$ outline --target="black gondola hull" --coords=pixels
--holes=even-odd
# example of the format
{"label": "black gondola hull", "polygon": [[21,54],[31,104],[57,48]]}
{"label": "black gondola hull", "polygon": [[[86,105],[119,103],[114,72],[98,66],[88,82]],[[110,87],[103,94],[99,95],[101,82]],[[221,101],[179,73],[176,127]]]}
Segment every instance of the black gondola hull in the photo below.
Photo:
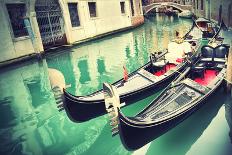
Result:
{"label": "black gondola hull", "polygon": [[[106,114],[105,102],[104,99],[96,101],[82,102],[83,101],[72,100],[71,96],[69,99],[69,93],[68,95],[64,89],[64,107],[67,114],[70,119],[74,122],[84,122],[102,115]],[[123,103],[125,102],[127,106],[128,105],[132,103],[140,100],[151,95],[167,86],[178,74],[177,72],[169,77],[165,78],[165,79],[154,84],[149,87],[147,87],[135,92],[129,93],[123,96],[120,96],[120,102]],[[184,65],[180,70],[181,71],[186,68],[185,67]]]}
{"label": "black gondola hull", "polygon": [[223,82],[221,82],[218,86],[197,103],[196,106],[187,111],[183,113],[182,113],[174,118],[172,118],[169,120],[165,120],[165,122],[160,122],[156,124],[143,125],[133,124],[125,119],[121,119],[124,118],[120,112],[119,113],[119,134],[122,142],[125,148],[129,150],[135,150],[140,148],[146,144],[157,138],[171,129],[187,118],[197,110],[218,90],[222,87]]}

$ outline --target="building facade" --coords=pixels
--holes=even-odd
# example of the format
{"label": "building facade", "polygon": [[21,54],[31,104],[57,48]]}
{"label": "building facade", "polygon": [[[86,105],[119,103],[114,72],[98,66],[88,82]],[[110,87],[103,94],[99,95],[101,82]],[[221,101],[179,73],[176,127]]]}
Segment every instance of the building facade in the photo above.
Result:
{"label": "building facade", "polygon": [[196,15],[201,17],[205,17],[212,20],[219,21],[222,19],[223,19],[226,25],[230,27],[232,27],[232,1],[226,0],[193,0],[193,10]]}
{"label": "building facade", "polygon": [[1,62],[38,53],[48,49],[62,45],[71,44],[81,42],[123,29],[128,28],[142,24],[144,21],[142,10],[142,5],[141,0],[112,0],[108,1],[102,0],[0,0],[0,35],[2,39],[0,41],[1,48],[0,55],[1,53],[0,62]]}

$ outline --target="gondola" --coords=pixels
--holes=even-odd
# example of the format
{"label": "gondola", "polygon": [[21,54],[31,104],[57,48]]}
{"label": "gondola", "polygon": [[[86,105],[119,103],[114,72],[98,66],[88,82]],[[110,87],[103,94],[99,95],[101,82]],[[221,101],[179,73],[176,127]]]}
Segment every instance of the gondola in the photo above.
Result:
{"label": "gondola", "polygon": [[202,37],[205,38],[212,38],[217,32],[219,28],[218,28],[216,24],[205,18],[201,18],[203,17],[196,19],[195,21],[197,28],[201,30],[202,32]]}
{"label": "gondola", "polygon": [[[198,109],[223,85],[226,72],[226,65],[225,65],[227,54],[228,56],[229,47],[225,45],[221,44],[214,48],[208,45],[204,45],[201,49],[201,57],[199,57],[196,63],[189,67],[177,78],[155,99],[143,110],[133,117],[127,117],[122,113],[118,107],[112,107],[115,105],[113,99],[111,102],[111,106],[114,110],[117,109],[115,113],[111,113],[114,121],[111,125],[118,129],[119,134],[122,142],[125,147],[129,150],[135,150],[143,146],[166,132],[175,126],[188,117]],[[111,91],[110,89],[106,90],[108,86],[105,83],[105,96],[113,96],[117,93]],[[106,99],[106,103],[108,102]]]}
{"label": "gondola", "polygon": [[[116,88],[119,93],[121,102],[125,102],[127,104],[131,103],[142,98],[152,94],[160,88],[166,86],[170,82],[181,72],[189,65],[186,61],[182,62],[182,60],[176,62],[177,58],[170,56],[168,57],[167,51],[163,51],[160,55],[151,58],[151,60],[143,66],[139,68],[135,71],[128,75],[128,80],[125,82],[122,81],[125,79],[121,79],[113,84]],[[95,92],[89,95],[83,96],[76,96],[71,94],[65,89],[63,89],[64,94],[63,97],[63,106],[68,116],[72,121],[77,122],[81,122],[86,121],[106,113],[104,101],[104,97],[102,89]],[[193,35],[192,31],[196,26],[195,22],[193,22],[193,25],[189,31],[183,38],[182,43],[185,39],[190,43],[196,43],[196,51],[200,46],[199,39],[200,37],[193,39],[189,38],[190,33]]]}

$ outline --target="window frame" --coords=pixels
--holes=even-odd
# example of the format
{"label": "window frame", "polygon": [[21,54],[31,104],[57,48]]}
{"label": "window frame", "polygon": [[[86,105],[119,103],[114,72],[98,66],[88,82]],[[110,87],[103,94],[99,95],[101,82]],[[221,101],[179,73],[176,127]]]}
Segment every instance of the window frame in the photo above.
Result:
{"label": "window frame", "polygon": [[[125,1],[120,1],[120,10],[122,15],[125,15],[126,13]],[[124,6],[122,7],[122,6]],[[123,4],[123,5],[122,4]],[[123,9],[122,9],[123,8]]]}
{"label": "window frame", "polygon": [[[67,5],[68,5],[68,9],[70,18],[70,21],[72,28],[78,28],[82,26],[81,23],[80,14],[79,10],[79,6],[78,2],[68,2]],[[69,5],[72,4],[76,5],[76,10],[75,10],[77,14],[77,17],[79,21],[79,25],[73,25],[73,23],[71,19],[72,19],[71,16],[70,12],[70,8]]]}
{"label": "window frame", "polygon": [[[91,19],[98,18],[97,4],[97,2],[95,1],[89,1],[87,2],[88,6],[89,16]],[[90,5],[88,4],[93,3],[95,4],[95,15],[97,16],[91,16],[90,9]]]}
{"label": "window frame", "polygon": [[[5,3],[3,8],[4,8],[6,15],[6,16],[8,23],[10,31],[11,36],[14,41],[24,40],[26,39],[30,39],[30,37],[26,28],[25,27],[26,34],[21,36],[17,36],[16,37],[15,32],[13,28],[12,23],[8,9],[7,5],[24,5],[25,17],[27,14],[27,4],[23,2],[9,2]],[[23,21],[23,26],[26,27],[24,23]]]}

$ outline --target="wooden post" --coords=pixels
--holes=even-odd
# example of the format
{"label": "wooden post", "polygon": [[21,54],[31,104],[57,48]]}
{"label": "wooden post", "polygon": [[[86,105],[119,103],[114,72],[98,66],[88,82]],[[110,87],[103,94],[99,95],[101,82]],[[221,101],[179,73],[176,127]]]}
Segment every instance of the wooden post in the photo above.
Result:
{"label": "wooden post", "polygon": [[[228,55],[227,70],[227,74],[226,78],[227,82],[227,92],[231,92],[229,91],[232,91],[232,89],[231,90],[232,87],[232,41],[230,45],[230,50]],[[232,92],[231,93],[232,96]]]}

